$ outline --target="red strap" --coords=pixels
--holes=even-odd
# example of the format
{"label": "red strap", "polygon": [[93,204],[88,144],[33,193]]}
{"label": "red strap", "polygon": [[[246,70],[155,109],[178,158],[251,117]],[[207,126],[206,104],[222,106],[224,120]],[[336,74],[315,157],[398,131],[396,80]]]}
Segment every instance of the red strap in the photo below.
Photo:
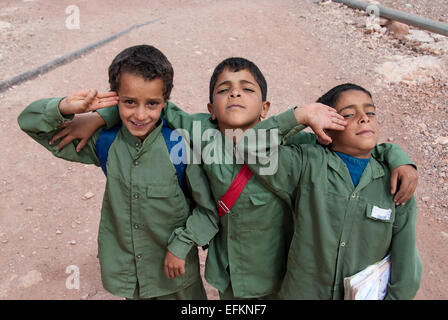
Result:
{"label": "red strap", "polygon": [[252,175],[252,172],[246,164],[245,162],[242,167],[236,176],[229,188],[226,192],[220,199],[218,206],[218,212],[219,218],[229,212],[234,204],[238,198]]}

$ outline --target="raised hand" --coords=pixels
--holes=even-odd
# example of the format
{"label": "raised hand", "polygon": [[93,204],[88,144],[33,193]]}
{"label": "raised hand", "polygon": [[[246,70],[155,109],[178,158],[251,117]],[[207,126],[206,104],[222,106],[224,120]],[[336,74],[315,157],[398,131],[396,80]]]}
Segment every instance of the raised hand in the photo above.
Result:
{"label": "raised hand", "polygon": [[295,109],[295,115],[298,123],[303,124],[309,126],[313,130],[317,137],[319,143],[326,145],[331,143],[332,139],[326,134],[325,130],[336,130],[343,131],[347,123],[343,116],[339,115],[335,109],[323,104],[319,103],[313,103],[308,105],[301,107]]}
{"label": "raised hand", "polygon": [[106,125],[103,119],[96,111],[91,113],[75,115],[74,120],[65,122],[59,127],[64,129],[61,130],[52,137],[49,143],[50,145],[54,144],[58,140],[62,139],[58,144],[56,148],[60,150],[70,143],[76,139],[81,139],[76,148],[76,152],[80,152],[81,150],[87,143],[90,138],[100,127]]}
{"label": "raised hand", "polygon": [[96,110],[102,108],[108,107],[118,104],[119,98],[116,92],[109,92],[99,93],[95,90],[91,89],[86,90],[80,91],[63,99],[59,104],[59,108],[60,112],[64,115],[84,113]]}

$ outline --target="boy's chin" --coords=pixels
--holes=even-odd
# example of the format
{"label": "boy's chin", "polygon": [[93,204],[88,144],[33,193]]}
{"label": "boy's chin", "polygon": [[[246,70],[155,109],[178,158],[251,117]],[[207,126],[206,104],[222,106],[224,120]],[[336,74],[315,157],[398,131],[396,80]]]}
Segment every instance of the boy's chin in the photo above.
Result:
{"label": "boy's chin", "polygon": [[242,130],[244,131],[251,128],[255,126],[259,121],[255,120],[253,121],[231,121],[227,122],[221,126],[219,127],[223,127],[229,130]]}

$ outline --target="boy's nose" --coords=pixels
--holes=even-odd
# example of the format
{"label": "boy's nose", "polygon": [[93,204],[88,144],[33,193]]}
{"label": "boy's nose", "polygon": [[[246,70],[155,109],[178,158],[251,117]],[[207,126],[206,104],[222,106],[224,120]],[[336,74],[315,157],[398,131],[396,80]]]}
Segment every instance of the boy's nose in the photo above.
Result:
{"label": "boy's nose", "polygon": [[360,119],[360,123],[366,123],[370,122],[370,120],[368,116],[366,115],[368,114],[363,113],[365,114],[362,114]]}
{"label": "boy's nose", "polygon": [[146,117],[146,115],[144,107],[139,106],[136,111],[135,114],[136,119],[139,120],[144,120]]}
{"label": "boy's nose", "polygon": [[231,91],[230,96],[234,98],[235,97],[239,97],[241,96],[241,92],[240,94],[239,90],[235,90],[235,89]]}

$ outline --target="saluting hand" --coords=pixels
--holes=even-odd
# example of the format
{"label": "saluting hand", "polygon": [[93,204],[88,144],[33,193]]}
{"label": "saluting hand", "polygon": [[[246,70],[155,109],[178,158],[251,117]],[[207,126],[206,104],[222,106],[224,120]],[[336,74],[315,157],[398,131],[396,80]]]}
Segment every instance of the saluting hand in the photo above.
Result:
{"label": "saluting hand", "polygon": [[111,92],[99,93],[95,90],[91,89],[87,89],[76,93],[65,98],[60,102],[59,107],[60,112],[64,115],[84,113],[107,107],[109,107],[118,104],[119,98],[116,92]]}
{"label": "saluting hand", "polygon": [[295,114],[297,122],[308,126],[313,130],[317,137],[319,143],[326,145],[331,143],[332,139],[326,134],[325,130],[334,130],[343,131],[347,123],[344,118],[344,117],[337,113],[335,109],[323,104],[319,103],[314,103],[301,107],[295,109]]}

